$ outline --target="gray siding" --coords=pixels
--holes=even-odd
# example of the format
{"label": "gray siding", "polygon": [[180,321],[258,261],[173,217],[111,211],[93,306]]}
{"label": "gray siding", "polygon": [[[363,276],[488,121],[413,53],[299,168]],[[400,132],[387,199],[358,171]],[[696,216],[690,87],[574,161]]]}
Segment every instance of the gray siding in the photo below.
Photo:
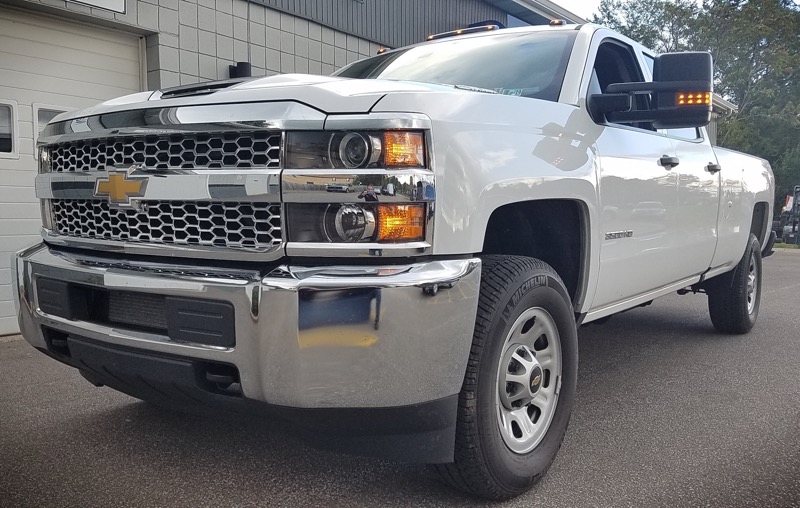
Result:
{"label": "gray siding", "polygon": [[326,25],[332,28],[391,47],[398,47],[423,41],[430,34],[443,32],[466,26],[471,23],[491,19],[506,23],[507,15],[504,11],[481,0],[264,0],[251,0],[254,2]]}

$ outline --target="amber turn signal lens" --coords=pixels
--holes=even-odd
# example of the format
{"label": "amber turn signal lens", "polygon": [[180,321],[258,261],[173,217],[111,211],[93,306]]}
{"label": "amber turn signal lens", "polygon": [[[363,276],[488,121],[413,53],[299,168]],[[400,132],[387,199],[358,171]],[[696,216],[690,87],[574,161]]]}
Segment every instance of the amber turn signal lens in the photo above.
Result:
{"label": "amber turn signal lens", "polygon": [[676,99],[676,103],[679,105],[711,105],[711,92],[699,92],[697,93],[678,93]]}
{"label": "amber turn signal lens", "polygon": [[388,167],[424,167],[424,151],[423,136],[421,132],[388,131],[384,133],[385,165]]}
{"label": "amber turn signal lens", "polygon": [[388,241],[392,242],[403,241],[419,241],[424,239],[424,227],[425,205],[386,205],[382,204],[377,207],[378,211],[378,224],[377,241]]}

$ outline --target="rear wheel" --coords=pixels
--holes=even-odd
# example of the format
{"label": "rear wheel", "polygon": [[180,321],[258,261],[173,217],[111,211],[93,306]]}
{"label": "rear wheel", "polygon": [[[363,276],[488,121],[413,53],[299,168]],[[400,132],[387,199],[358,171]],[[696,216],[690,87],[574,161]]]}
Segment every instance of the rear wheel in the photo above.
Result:
{"label": "rear wheel", "polygon": [[486,256],[483,260],[481,290],[471,353],[460,398],[454,463],[436,466],[443,478],[456,488],[490,499],[506,499],[525,492],[545,473],[555,458],[565,434],[573,405],[577,378],[577,335],[574,316],[568,293],[556,272],[548,264],[536,259],[513,256]]}
{"label": "rear wheel", "polygon": [[742,334],[749,332],[756,322],[760,306],[762,262],[759,242],[755,236],[751,234],[744,255],[734,270],[710,280],[707,288],[709,313],[715,329],[723,333]]}

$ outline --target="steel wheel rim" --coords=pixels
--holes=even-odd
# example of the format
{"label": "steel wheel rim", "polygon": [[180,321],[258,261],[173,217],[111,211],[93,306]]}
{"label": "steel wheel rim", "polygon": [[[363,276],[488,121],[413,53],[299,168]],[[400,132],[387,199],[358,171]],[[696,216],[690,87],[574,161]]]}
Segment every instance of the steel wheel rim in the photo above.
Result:
{"label": "steel wheel rim", "polygon": [[[497,377],[497,389],[496,412],[499,429],[506,446],[514,453],[523,454],[531,451],[542,441],[552,421],[558,401],[562,368],[560,337],[554,319],[546,310],[537,307],[525,310],[515,321],[504,341]],[[537,374],[541,377],[537,382],[535,378]]]}
{"label": "steel wheel rim", "polygon": [[755,255],[751,254],[749,262],[749,269],[747,281],[747,304],[748,314],[752,314],[754,312],[757,294],[757,279]]}

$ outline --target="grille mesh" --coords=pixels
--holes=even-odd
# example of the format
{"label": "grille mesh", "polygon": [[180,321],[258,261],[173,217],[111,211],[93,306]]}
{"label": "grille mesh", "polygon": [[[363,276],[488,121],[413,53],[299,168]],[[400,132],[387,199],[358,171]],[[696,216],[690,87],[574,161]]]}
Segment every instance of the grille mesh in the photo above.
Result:
{"label": "grille mesh", "polygon": [[47,146],[50,158],[50,170],[56,172],[104,171],[108,168],[141,164],[150,169],[182,168],[186,169],[241,168],[279,168],[281,134],[277,132],[265,131],[247,132],[200,133],[115,137],[75,141]]}
{"label": "grille mesh", "polygon": [[112,208],[107,201],[91,200],[58,200],[51,200],[54,231],[59,234],[76,237],[121,241],[271,250],[281,243],[280,205],[265,203],[197,202],[193,203],[177,201],[142,201],[146,209],[142,211]]}
{"label": "grille mesh", "polygon": [[125,291],[110,291],[108,295],[108,322],[117,323],[151,329],[168,330],[168,324],[165,310],[167,298],[163,295],[138,293]]}

